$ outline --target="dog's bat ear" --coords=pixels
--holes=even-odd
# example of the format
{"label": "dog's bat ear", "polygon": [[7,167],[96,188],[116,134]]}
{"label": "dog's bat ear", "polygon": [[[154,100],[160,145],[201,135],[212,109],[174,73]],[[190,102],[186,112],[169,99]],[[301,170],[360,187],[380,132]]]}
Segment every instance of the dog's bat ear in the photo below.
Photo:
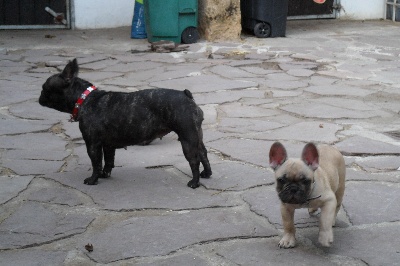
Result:
{"label": "dog's bat ear", "polygon": [[303,149],[301,158],[305,164],[306,164],[314,171],[318,168],[319,164],[319,156],[317,148],[313,143],[307,143]]}
{"label": "dog's bat ear", "polygon": [[62,72],[61,75],[65,80],[69,82],[74,78],[78,76],[79,68],[76,57],[75,59],[74,59],[68,63]]}
{"label": "dog's bat ear", "polygon": [[269,159],[270,167],[274,170],[275,170],[287,160],[287,154],[286,150],[283,145],[279,142],[276,142],[271,146],[269,154]]}

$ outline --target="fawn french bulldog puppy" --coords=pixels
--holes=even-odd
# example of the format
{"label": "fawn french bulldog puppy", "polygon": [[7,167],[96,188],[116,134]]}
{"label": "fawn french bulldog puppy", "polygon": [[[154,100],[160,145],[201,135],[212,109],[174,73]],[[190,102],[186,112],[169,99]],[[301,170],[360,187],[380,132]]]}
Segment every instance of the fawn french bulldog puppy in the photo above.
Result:
{"label": "fawn french bulldog puppy", "polygon": [[[210,177],[212,173],[203,141],[202,125],[203,117],[203,112],[196,104],[190,91],[186,90],[182,91],[167,89],[148,89],[130,93],[102,91],[97,89],[90,83],[78,77],[79,67],[76,59],[68,63],[62,72],[49,77],[43,85],[39,101],[41,105],[71,114],[71,121],[79,121],[79,127],[86,145],[88,154],[91,160],[93,171],[91,177],[85,179],[84,183],[90,185],[96,185],[99,178],[109,177],[114,166],[115,150],[131,145],[138,145],[150,142],[167,134],[172,131],[176,132],[181,143],[184,155],[191,167],[193,178],[187,185],[192,188],[199,187],[199,177],[206,178]],[[203,165],[204,169],[200,174],[199,170],[200,161]],[[105,164],[102,168],[103,156]]]}
{"label": "fawn french bulldog puppy", "polygon": [[319,241],[322,246],[329,247],[333,242],[333,234],[332,227],[335,223],[336,217],[341,205],[344,193],[345,185],[345,164],[343,156],[336,148],[326,145],[322,145],[316,146],[312,143],[306,144],[302,152],[301,159],[289,159],[285,148],[280,142],[276,142],[270,147],[269,158],[271,168],[275,171],[276,185],[276,189],[281,202],[281,212],[284,230],[284,234],[279,243],[279,247],[284,248],[289,248],[294,247],[296,243],[295,236],[294,215],[295,209],[302,208],[307,208],[310,214],[314,213],[320,208],[321,212],[319,226]]}

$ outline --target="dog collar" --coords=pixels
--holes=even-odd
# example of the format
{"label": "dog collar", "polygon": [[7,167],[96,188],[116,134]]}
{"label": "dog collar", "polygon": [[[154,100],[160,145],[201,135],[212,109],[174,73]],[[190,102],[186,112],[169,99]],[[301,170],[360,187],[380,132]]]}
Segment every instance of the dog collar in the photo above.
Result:
{"label": "dog collar", "polygon": [[[323,195],[317,195],[319,196],[312,197],[307,199],[307,202],[309,202],[313,200],[321,197]],[[310,193],[310,197],[311,196],[314,190],[315,186],[315,180],[313,183],[313,187]]]}
{"label": "dog collar", "polygon": [[74,106],[74,108],[72,112],[71,117],[69,121],[72,122],[76,122],[78,121],[77,118],[79,110],[80,107],[86,98],[92,91],[96,90],[96,87],[92,85],[93,86],[89,86],[81,95],[78,99]]}

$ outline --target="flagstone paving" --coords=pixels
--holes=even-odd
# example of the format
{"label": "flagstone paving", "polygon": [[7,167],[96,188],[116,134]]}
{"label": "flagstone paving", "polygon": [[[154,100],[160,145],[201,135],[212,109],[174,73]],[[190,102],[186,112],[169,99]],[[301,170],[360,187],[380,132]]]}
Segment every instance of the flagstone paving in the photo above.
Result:
{"label": "flagstone paving", "polygon": [[[288,21],[286,38],[259,39],[244,34],[239,42],[213,43],[201,41],[188,47],[187,51],[176,53],[151,53],[146,40],[129,40],[129,28],[102,30],[50,31],[54,38],[45,38],[47,30],[3,31],[0,48],[0,265],[289,265],[397,265],[400,258],[400,57],[400,24],[387,21],[364,21],[319,20],[315,21]],[[91,174],[91,164],[77,124],[68,122],[69,115],[40,106],[37,101],[42,85],[49,76],[62,70],[65,64],[74,57],[79,60],[81,77],[89,80],[101,89],[128,92],[158,87],[191,90],[197,103],[204,111],[203,134],[213,174],[210,179],[201,180],[201,186],[194,190],[186,186],[192,175],[176,135],[172,133],[146,146],[136,146],[116,151],[115,167],[110,178],[100,180],[97,186],[85,186],[82,181]],[[291,157],[298,157],[307,141],[335,145],[345,156],[347,175],[345,195],[334,229],[335,240],[331,248],[322,248],[318,242],[318,217],[310,217],[306,209],[296,211],[297,246],[289,250],[277,248],[283,230],[273,172],[268,166],[268,152],[273,141],[282,141]],[[93,252],[86,250],[86,244],[93,244]]]}

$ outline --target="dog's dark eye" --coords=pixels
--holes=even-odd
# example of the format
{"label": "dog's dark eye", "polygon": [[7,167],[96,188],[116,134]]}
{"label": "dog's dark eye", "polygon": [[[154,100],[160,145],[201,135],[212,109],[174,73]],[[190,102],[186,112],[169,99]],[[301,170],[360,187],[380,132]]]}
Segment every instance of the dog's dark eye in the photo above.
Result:
{"label": "dog's dark eye", "polygon": [[311,180],[306,178],[307,177],[301,177],[300,182],[301,182],[306,185],[307,185],[311,183]]}
{"label": "dog's dark eye", "polygon": [[277,178],[277,182],[281,184],[284,184],[286,181],[286,177],[284,174],[284,176]]}

